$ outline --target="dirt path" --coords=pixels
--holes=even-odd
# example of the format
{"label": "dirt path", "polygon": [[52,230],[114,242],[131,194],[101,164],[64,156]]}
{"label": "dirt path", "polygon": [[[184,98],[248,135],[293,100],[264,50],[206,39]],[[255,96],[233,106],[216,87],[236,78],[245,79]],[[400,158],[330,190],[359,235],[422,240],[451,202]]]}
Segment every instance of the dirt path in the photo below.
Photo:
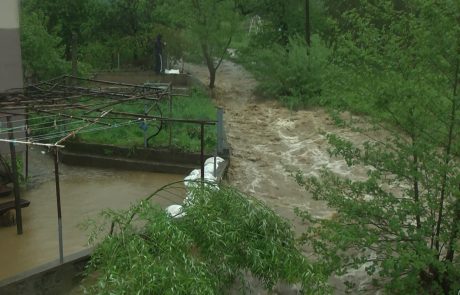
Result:
{"label": "dirt path", "polygon": [[[333,125],[325,111],[318,109],[293,112],[272,101],[257,100],[253,93],[257,85],[257,81],[242,67],[227,61],[222,64],[217,76],[216,98],[218,104],[224,108],[226,130],[231,148],[231,164],[228,175],[229,182],[241,190],[263,200],[271,207],[284,217],[292,221],[296,227],[300,225],[293,212],[296,207],[302,208],[319,217],[327,217],[334,213],[323,203],[312,200],[311,196],[298,186],[289,174],[286,169],[300,169],[306,174],[316,174],[324,165],[342,175],[359,175],[365,171],[350,171],[343,160],[331,159],[326,152],[328,147],[324,132],[334,132],[356,141],[362,141],[361,135],[348,132],[339,129]],[[208,73],[205,66],[188,65],[186,69],[204,83],[208,84]],[[301,232],[301,227],[296,229]]]}

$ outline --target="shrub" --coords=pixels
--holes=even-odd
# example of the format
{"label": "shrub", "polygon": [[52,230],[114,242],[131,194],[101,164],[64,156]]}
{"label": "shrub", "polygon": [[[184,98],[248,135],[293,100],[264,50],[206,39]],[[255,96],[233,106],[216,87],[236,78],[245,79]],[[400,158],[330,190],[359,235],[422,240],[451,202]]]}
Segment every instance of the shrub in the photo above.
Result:
{"label": "shrub", "polygon": [[321,95],[323,80],[328,52],[317,37],[313,38],[312,47],[308,48],[304,40],[300,37],[295,37],[290,39],[288,46],[284,47],[276,44],[269,48],[258,51],[254,61],[248,65],[253,71],[260,82],[259,87],[259,91],[266,96],[274,96],[278,98],[287,106],[294,109],[300,108],[312,103],[313,100]]}
{"label": "shrub", "polygon": [[40,13],[23,13],[21,20],[21,40],[23,63],[26,77],[36,80],[42,79],[46,79],[60,75],[69,71],[71,65],[62,58],[64,49],[61,43],[61,39],[48,33],[45,26],[46,19],[44,15]]}
{"label": "shrub", "polygon": [[[90,263],[89,271],[97,273],[97,283],[91,287],[91,291],[98,294],[224,294],[237,278],[243,277],[245,272],[249,271],[263,282],[266,288],[270,289],[280,280],[291,283],[300,282],[307,294],[322,294],[328,291],[324,285],[323,278],[306,259],[296,247],[294,236],[289,224],[261,202],[246,196],[231,188],[199,189],[194,192],[193,202],[185,207],[185,218],[173,219],[162,210],[155,207],[147,201],[142,202],[126,212],[104,212],[107,218],[114,221],[115,234],[107,236],[96,249]],[[152,197],[159,196],[157,192]]]}

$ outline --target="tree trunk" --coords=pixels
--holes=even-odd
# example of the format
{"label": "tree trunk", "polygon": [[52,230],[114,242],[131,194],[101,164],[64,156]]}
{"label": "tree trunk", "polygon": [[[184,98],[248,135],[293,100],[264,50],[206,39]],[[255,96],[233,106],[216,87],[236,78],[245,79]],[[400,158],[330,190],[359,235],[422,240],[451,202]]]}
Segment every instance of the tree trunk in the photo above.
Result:
{"label": "tree trunk", "polygon": [[[453,91],[451,112],[449,120],[448,133],[447,143],[445,149],[445,155],[444,164],[446,168],[451,160],[451,152],[453,147],[454,135],[454,131],[457,118],[456,119],[457,107],[457,89],[459,81],[460,71],[460,60],[457,60],[456,63],[456,70],[455,68]],[[440,255],[440,243],[441,225],[443,221],[443,212],[445,204],[444,204],[446,196],[447,186],[447,177],[448,171],[443,172],[441,187],[440,199],[439,203],[438,218],[436,226],[435,245],[436,249],[438,252],[438,259]]]}
{"label": "tree trunk", "polygon": [[305,38],[306,42],[309,47],[311,46],[311,36],[310,17],[310,2],[309,0],[305,0]]}
{"label": "tree trunk", "polygon": [[202,52],[206,62],[207,67],[209,72],[210,78],[209,88],[212,89],[215,87],[216,72],[216,68],[214,65],[213,59],[211,55],[209,53],[208,48],[206,44],[202,43],[201,48],[202,46]]}
{"label": "tree trunk", "polygon": [[215,87],[216,71],[213,67],[212,69],[209,69],[210,77],[210,81],[209,88],[212,89]]}
{"label": "tree trunk", "polygon": [[455,203],[454,214],[452,224],[451,235],[449,239],[447,250],[447,253],[445,259],[448,261],[453,262],[455,251],[455,244],[457,241],[460,231],[460,185],[457,199],[458,198],[456,202]]}
{"label": "tree trunk", "polygon": [[78,45],[77,34],[73,32],[72,37],[71,58],[72,64],[72,74],[73,76],[77,76],[78,74],[78,63],[77,59]]}

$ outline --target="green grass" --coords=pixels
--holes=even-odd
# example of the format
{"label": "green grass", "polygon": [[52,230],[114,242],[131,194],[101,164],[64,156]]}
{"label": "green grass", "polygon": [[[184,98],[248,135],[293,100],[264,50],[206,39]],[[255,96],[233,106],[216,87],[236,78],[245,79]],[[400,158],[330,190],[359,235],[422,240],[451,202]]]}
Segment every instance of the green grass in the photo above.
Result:
{"label": "green grass", "polygon": [[[108,144],[125,147],[144,147],[144,132],[140,126],[141,122],[137,122],[130,125],[117,128],[88,132],[95,127],[90,127],[82,130],[72,141],[101,144]],[[149,146],[159,148],[169,148],[169,128],[171,125],[172,130],[171,147],[177,150],[192,152],[199,151],[201,142],[200,137],[200,125],[196,124],[165,122],[162,126],[160,133],[149,141]],[[204,92],[193,89],[190,97],[173,97],[173,110],[171,118],[178,119],[209,120],[216,120],[216,109],[210,98]],[[52,118],[40,119],[41,115],[35,115],[30,118],[31,125],[41,123],[40,127],[48,127],[35,130],[31,129],[34,135],[43,135],[56,133],[60,130],[75,129],[86,124],[81,122],[71,123],[68,121],[57,121],[57,125]],[[138,113],[140,114],[144,112],[144,101],[135,101],[114,106],[109,108],[115,111]],[[205,149],[208,153],[214,151],[216,147],[216,126],[205,126]],[[162,116],[169,119],[169,101],[166,99],[158,103]],[[147,137],[151,136],[158,129],[159,121],[148,122]],[[156,107],[148,114],[154,116],[160,116],[158,109]],[[112,123],[122,124],[127,121],[114,119],[109,122]],[[49,142],[54,142],[63,136],[60,135],[53,138],[47,138]],[[73,116],[81,115],[85,111],[72,111]],[[83,99],[88,105],[88,99]],[[60,124],[70,124],[62,126]],[[151,106],[150,102],[147,107]],[[98,103],[102,102],[98,99]]]}

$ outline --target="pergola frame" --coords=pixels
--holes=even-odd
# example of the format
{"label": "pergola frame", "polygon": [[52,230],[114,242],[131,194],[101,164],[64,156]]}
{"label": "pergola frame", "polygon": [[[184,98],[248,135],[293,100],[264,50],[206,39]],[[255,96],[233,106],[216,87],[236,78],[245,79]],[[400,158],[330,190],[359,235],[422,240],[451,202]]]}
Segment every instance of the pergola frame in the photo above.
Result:
{"label": "pergola frame", "polygon": [[[216,125],[217,121],[178,119],[172,118],[172,87],[170,83],[152,83],[140,85],[82,78],[65,75],[57,78],[39,83],[20,89],[13,89],[4,93],[0,93],[0,113],[7,115],[8,125],[6,129],[0,129],[0,134],[8,134],[8,139],[0,139],[0,142],[9,143],[14,181],[15,205],[17,220],[17,233],[22,235],[22,222],[16,159],[15,144],[26,144],[26,178],[28,173],[28,146],[42,146],[53,149],[55,170],[56,198],[58,218],[59,252],[60,262],[64,263],[62,229],[62,219],[59,174],[59,148],[65,148],[64,142],[82,132],[93,132],[106,129],[119,128],[130,124],[151,121],[160,122],[159,132],[163,122],[175,122],[195,124],[201,125],[201,176],[204,181],[204,125]],[[29,118],[30,114],[39,114],[44,118],[53,118],[56,126],[68,126],[61,132],[57,132],[53,134],[35,137],[31,135],[31,131],[43,128],[40,124],[29,124]],[[136,113],[113,110],[117,105],[136,101],[144,101],[144,113]],[[155,106],[159,110],[157,103],[163,100],[169,100],[169,118],[164,118],[160,110],[159,115],[150,115]],[[14,130],[23,130],[25,134],[24,138],[13,138]],[[11,121],[11,117],[16,115],[25,116],[24,120]],[[169,142],[171,147],[171,128],[169,128]],[[147,147],[147,138],[144,134],[144,142]],[[20,112],[25,109],[25,113]],[[78,115],[73,114],[78,111]],[[73,128],[72,124],[77,124]]]}

